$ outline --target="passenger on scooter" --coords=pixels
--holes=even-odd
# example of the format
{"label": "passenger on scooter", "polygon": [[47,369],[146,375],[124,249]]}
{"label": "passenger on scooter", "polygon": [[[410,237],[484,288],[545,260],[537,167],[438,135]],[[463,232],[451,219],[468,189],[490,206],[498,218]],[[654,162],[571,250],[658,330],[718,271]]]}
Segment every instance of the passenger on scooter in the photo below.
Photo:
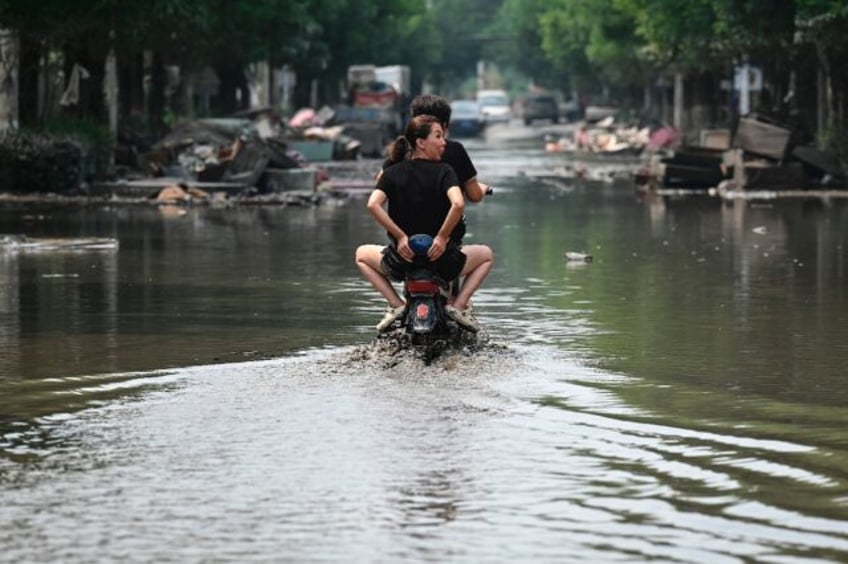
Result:
{"label": "passenger on scooter", "polygon": [[[443,129],[446,143],[441,160],[450,165],[456,172],[460,187],[466,200],[476,203],[482,201],[485,195],[491,192],[490,186],[479,182],[477,178],[477,171],[471,159],[462,143],[448,138],[450,121],[452,112],[449,102],[442,96],[426,94],[415,97],[410,105],[410,113],[412,117],[420,115],[432,115],[438,119]],[[463,216],[458,227],[460,244],[466,232],[466,226],[465,217]],[[389,158],[383,164],[383,169],[392,164]]]}
{"label": "passenger on scooter", "polygon": [[410,112],[411,116],[424,115],[432,115],[439,119],[445,134],[446,140],[445,150],[442,156],[442,161],[452,166],[457,175],[460,186],[466,199],[474,203],[481,201],[490,190],[490,186],[479,182],[477,178],[477,171],[463,144],[458,141],[449,138],[449,128],[452,111],[449,102],[441,96],[427,94],[418,96],[410,103]]}
{"label": "passenger on scooter", "polygon": [[[424,233],[433,237],[433,243],[427,255],[442,278],[448,282],[462,275],[465,282],[451,305],[446,306],[446,313],[459,324],[472,331],[478,330],[477,324],[466,309],[471,296],[480,286],[492,268],[493,254],[487,245],[467,245],[460,248],[461,234],[457,229],[464,210],[464,199],[454,170],[440,160],[445,149],[444,131],[438,118],[425,114],[410,119],[403,136],[397,138],[390,148],[391,165],[384,170],[368,200],[367,209],[387,231],[390,241],[388,246],[365,244],[356,249],[356,263],[363,275],[389,302],[387,312],[376,328],[384,332],[403,312],[405,305],[390,281],[402,281],[407,269],[411,267],[414,254],[409,245],[409,235]],[[383,207],[388,202],[388,211]]]}

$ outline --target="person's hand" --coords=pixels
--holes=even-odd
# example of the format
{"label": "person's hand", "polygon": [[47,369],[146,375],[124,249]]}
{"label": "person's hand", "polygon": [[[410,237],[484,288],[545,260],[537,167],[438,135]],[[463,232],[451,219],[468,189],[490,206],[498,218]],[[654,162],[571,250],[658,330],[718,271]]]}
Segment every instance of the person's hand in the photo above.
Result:
{"label": "person's hand", "polygon": [[409,241],[408,236],[405,235],[398,240],[397,245],[397,249],[398,253],[402,258],[408,262],[412,262],[414,257],[414,253],[409,245]]}
{"label": "person's hand", "polygon": [[427,255],[430,261],[435,261],[445,252],[447,241],[443,236],[438,235],[433,238],[433,241],[428,251]]}

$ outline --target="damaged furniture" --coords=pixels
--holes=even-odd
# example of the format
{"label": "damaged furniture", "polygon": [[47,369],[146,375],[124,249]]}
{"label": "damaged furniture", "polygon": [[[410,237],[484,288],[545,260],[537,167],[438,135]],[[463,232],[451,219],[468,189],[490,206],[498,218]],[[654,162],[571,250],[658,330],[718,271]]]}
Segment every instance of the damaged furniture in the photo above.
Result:
{"label": "damaged furniture", "polygon": [[722,149],[723,137],[719,130],[710,130],[709,141],[701,146],[685,146],[666,153],[653,155],[646,168],[637,173],[637,183],[659,182],[664,188],[706,191],[715,188],[728,181],[738,190],[783,190],[848,189],[848,180],[840,162],[833,153],[811,146],[795,143],[796,136],[790,127],[762,115],[752,114],[739,119],[729,148]]}

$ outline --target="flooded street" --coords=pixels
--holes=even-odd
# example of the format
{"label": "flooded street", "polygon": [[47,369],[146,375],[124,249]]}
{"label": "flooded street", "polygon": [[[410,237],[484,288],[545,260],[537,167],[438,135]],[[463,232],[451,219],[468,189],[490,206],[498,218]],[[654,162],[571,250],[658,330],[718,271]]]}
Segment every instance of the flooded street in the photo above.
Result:
{"label": "flooded street", "polygon": [[[431,363],[379,346],[373,329],[385,306],[352,264],[357,244],[385,240],[360,196],[309,207],[262,206],[165,208],[127,205],[64,207],[59,204],[0,208],[0,233],[45,237],[107,237],[119,240],[119,248],[71,252],[0,249],[0,562],[156,561],[415,562],[842,562],[848,560],[848,382],[848,206],[842,201],[723,202],[709,197],[666,198],[637,195],[628,173],[632,160],[584,161],[542,151],[542,143],[468,142],[481,179],[494,185],[494,196],[467,209],[470,242],[488,243],[495,251],[495,267],[473,303],[484,330],[477,349],[448,352]],[[591,262],[567,261],[565,252],[591,253]],[[569,178],[574,167],[587,171],[583,179]]]}

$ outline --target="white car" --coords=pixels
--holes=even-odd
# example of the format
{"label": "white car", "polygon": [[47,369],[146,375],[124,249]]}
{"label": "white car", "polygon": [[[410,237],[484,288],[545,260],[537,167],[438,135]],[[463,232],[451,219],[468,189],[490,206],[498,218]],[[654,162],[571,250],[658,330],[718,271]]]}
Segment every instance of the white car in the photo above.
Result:
{"label": "white car", "polygon": [[480,90],[477,94],[477,100],[486,123],[508,123],[512,117],[512,111],[507,93],[503,90]]}

